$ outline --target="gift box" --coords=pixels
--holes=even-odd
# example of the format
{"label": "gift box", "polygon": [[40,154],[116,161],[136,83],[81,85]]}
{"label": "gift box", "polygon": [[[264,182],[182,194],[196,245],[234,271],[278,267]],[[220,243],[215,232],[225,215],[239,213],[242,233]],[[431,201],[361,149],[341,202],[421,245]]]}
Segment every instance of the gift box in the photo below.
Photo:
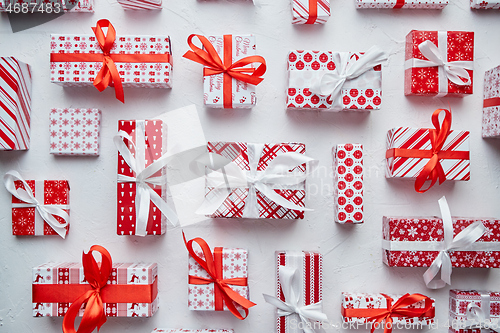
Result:
{"label": "gift box", "polygon": [[[93,35],[79,34],[52,34],[50,46],[50,82],[65,86],[78,87],[94,85],[100,91],[104,90],[108,85],[106,78],[110,76],[109,80],[115,88],[116,97],[123,102],[123,87],[146,88],[171,88],[172,56],[169,35],[151,35],[145,36],[131,35],[125,36],[115,35],[115,29],[108,20],[99,20]],[[107,35],[104,35],[102,28],[108,27]],[[109,56],[104,56],[103,49],[110,52]]]}
{"label": "gift box", "polygon": [[500,9],[500,1],[496,0],[487,0],[489,1],[483,0],[470,0],[470,7],[473,9]]}
{"label": "gift box", "polygon": [[7,12],[11,13],[23,8],[23,5],[28,7],[30,14],[33,10],[36,13],[55,13],[55,14],[63,12],[94,12],[94,0],[43,0],[45,1],[37,0],[17,0],[13,1],[9,0],[0,0],[0,12]]}
{"label": "gift box", "polygon": [[[386,178],[402,178],[415,180],[415,189],[419,192],[425,192],[439,179],[440,184],[445,180],[455,180],[468,181],[470,177],[469,142],[469,131],[450,130],[451,126],[451,111],[439,109],[432,114],[432,123],[438,126],[434,129],[404,127],[394,128],[388,131],[386,141]],[[444,111],[446,115],[440,128],[438,114]],[[427,180],[433,181],[427,189],[422,189]],[[437,154],[438,161],[434,163],[433,158]]]}
{"label": "gift box", "polygon": [[[484,329],[490,327],[497,328],[500,317],[500,293],[488,291],[464,290],[451,289],[449,293],[449,320],[451,324],[449,330],[450,333],[479,333],[484,332],[481,327]],[[495,331],[486,329],[485,331],[493,333]]]}
{"label": "gift box", "polygon": [[293,16],[292,24],[323,24],[327,21],[330,16],[330,0],[292,0],[292,18]]}
{"label": "gift box", "polygon": [[405,95],[436,96],[463,96],[473,93],[474,38],[474,32],[460,31],[426,31],[412,30],[406,37],[405,60],[405,80],[404,85]]}
{"label": "gift box", "polygon": [[162,0],[118,0],[118,3],[122,6],[124,10],[161,10],[162,8]]}
{"label": "gift box", "polygon": [[232,330],[218,329],[198,329],[194,330],[186,329],[164,329],[156,328],[151,332],[154,333],[234,333],[234,331]]}
{"label": "gift box", "polygon": [[[200,214],[212,217],[239,218],[304,219],[306,188],[305,190],[306,163],[312,160],[305,156],[305,145],[301,143],[259,144],[240,142],[208,142],[207,147],[208,152],[216,158],[222,159],[225,164],[224,169],[213,168],[210,165],[206,166],[205,201],[199,210]],[[279,178],[275,173],[274,165],[280,161],[288,157],[294,161],[284,161],[290,171],[285,174],[289,183],[273,180]],[[258,177],[266,174],[269,181],[262,183],[256,178],[257,184],[249,184],[250,180]],[[224,176],[227,171],[231,177],[226,181]],[[279,160],[273,162],[274,158]]]}
{"label": "gift box", "polygon": [[337,144],[333,150],[334,162],[333,166],[334,172],[334,195],[335,221],[342,224],[349,223],[364,223],[363,206],[363,146],[360,144]]}
{"label": "gift box", "polygon": [[346,81],[340,85],[340,89],[334,93],[321,94],[317,92],[312,92],[313,86],[318,86],[325,76],[339,74],[349,70],[355,63],[361,59],[364,53],[346,52],[294,50],[288,54],[288,69],[289,79],[287,105],[288,109],[317,109],[326,111],[357,110],[378,110],[382,101],[382,75],[380,62],[369,69],[357,77]]}
{"label": "gift box", "polygon": [[485,72],[484,85],[483,113],[482,124],[482,138],[500,138],[500,92],[499,88],[500,82],[500,66],[498,66]]}
{"label": "gift box", "polygon": [[[386,327],[392,329],[393,327],[402,328],[423,328],[424,325],[429,325],[434,322],[435,312],[435,300],[426,296],[419,294],[408,294],[402,295],[375,293],[358,293],[342,292],[342,305],[341,307],[342,319],[344,323],[355,323],[361,325],[371,324],[375,327]],[[394,312],[387,313],[390,309]],[[397,310],[404,310],[399,312]],[[385,319],[384,323],[381,322]]]}
{"label": "gift box", "polygon": [[55,108],[51,110],[49,117],[50,123],[49,127],[50,135],[50,153],[57,155],[82,155],[99,156],[101,111],[98,109],[63,108]]}
{"label": "gift box", "polygon": [[0,57],[0,88],[3,92],[0,95],[0,150],[27,150],[30,146],[31,101],[32,87],[31,66],[13,57]]}
{"label": "gift box", "polygon": [[356,0],[356,8],[391,8],[400,9],[398,8],[407,9],[442,9],[448,4],[448,0],[427,0],[423,1],[415,0]]}
{"label": "gift box", "polygon": [[[258,85],[263,79],[259,77],[264,74],[266,70],[265,59],[260,56],[256,56],[256,47],[255,36],[251,35],[222,35],[204,37],[199,35],[191,35],[188,39],[188,43],[192,50],[187,52],[184,57],[204,65],[204,104],[212,108],[252,108],[256,103],[255,85]],[[197,37],[202,43],[203,49],[199,48],[192,43],[193,37]],[[224,67],[231,67],[231,69],[226,71]],[[258,67],[255,66],[256,62],[260,64]]]}

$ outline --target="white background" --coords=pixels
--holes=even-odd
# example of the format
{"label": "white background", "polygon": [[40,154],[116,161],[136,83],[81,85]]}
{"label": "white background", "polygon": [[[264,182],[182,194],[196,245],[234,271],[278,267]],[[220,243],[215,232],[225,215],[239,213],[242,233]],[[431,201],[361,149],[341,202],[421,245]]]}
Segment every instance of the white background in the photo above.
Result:
{"label": "white background", "polygon": [[[467,0],[455,0],[443,10],[356,10],[354,0],[332,0],[332,15],[327,24],[318,26],[292,26],[289,0],[265,0],[269,4],[259,8],[244,0],[225,1],[165,0],[162,12],[124,12],[119,5],[108,0],[97,0],[95,14],[68,14],[38,27],[13,35],[6,14],[0,15],[0,55],[14,55],[33,66],[33,101],[31,149],[26,152],[0,152],[0,174],[15,168],[27,179],[69,179],[71,187],[71,229],[66,241],[56,237],[14,237],[11,230],[10,194],[0,189],[0,332],[61,332],[62,318],[33,318],[31,308],[31,268],[48,261],[80,261],[82,252],[94,244],[105,245],[116,261],[157,261],[159,266],[160,311],[151,319],[109,318],[101,332],[150,332],[154,327],[187,328],[234,328],[236,333],[275,332],[275,311],[263,301],[262,293],[274,294],[275,286],[274,250],[320,250],[324,255],[324,310],[334,323],[340,320],[340,291],[403,293],[421,292],[437,299],[437,318],[442,326],[447,318],[448,288],[436,291],[427,290],[422,280],[423,268],[387,268],[381,261],[381,224],[383,215],[426,216],[439,214],[437,199],[446,194],[453,215],[500,217],[500,141],[481,139],[482,94],[484,71],[500,64],[500,11],[471,11]],[[240,321],[227,312],[210,313],[192,312],[187,309],[187,254],[179,228],[161,236],[141,238],[116,235],[116,185],[117,153],[112,142],[118,119],[145,119],[195,103],[207,140],[266,142],[300,141],[306,144],[308,155],[320,160],[321,176],[309,180],[308,206],[315,209],[302,220],[212,220],[185,229],[188,237],[202,236],[211,246],[242,247],[249,249],[249,282],[251,299],[257,303],[245,321]],[[65,89],[49,82],[49,33],[89,34],[99,18],[109,18],[119,34],[171,34],[174,54],[174,88],[170,90],[126,89],[124,106],[115,99],[113,88],[100,93],[92,87]],[[286,60],[289,49],[304,49],[347,51],[364,51],[374,44],[392,49],[391,56],[383,69],[383,103],[380,111],[336,114],[306,111],[288,111],[284,108],[287,86]],[[471,182],[447,182],[423,194],[416,193],[411,182],[384,179],[385,134],[387,130],[396,126],[431,127],[430,117],[435,108],[450,107],[454,113],[452,128],[471,131]],[[186,40],[190,33],[207,34],[254,33],[257,37],[257,52],[266,58],[268,69],[262,84],[257,87],[258,105],[251,110],[210,110],[203,107],[202,66],[181,57],[188,48]],[[471,30],[475,32],[474,95],[462,98],[405,97],[403,93],[404,39],[410,29],[433,30]],[[334,223],[331,169],[333,144],[349,142],[363,143],[365,150],[365,224],[356,226],[343,226]],[[102,111],[101,154],[99,158],[55,157],[49,154],[49,112],[51,107],[99,107]],[[474,269],[454,269],[452,287],[500,290],[498,270]]]}

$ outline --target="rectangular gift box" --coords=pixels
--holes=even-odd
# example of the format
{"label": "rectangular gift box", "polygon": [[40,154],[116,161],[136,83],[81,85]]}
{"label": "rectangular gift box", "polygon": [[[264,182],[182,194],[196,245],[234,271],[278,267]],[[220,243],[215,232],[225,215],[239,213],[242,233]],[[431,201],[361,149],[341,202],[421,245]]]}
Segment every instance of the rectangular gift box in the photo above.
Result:
{"label": "rectangular gift box", "polygon": [[[103,306],[107,317],[150,317],[158,310],[158,298],[157,281],[158,269],[156,263],[113,263],[113,267],[107,284],[116,286],[119,285],[136,285],[141,286],[135,293],[152,300],[150,303],[104,303]],[[58,286],[62,288],[68,289],[68,285],[89,285],[85,278],[83,267],[81,263],[58,263],[50,262],[33,268],[33,317],[41,317],[64,316],[71,304],[71,301],[51,302],[43,301],[47,292],[44,287],[51,288]],[[76,299],[80,296],[77,292],[74,298],[73,295],[67,297]],[[79,316],[83,316],[84,308],[79,311]],[[75,286],[76,291],[83,288]],[[70,287],[66,294],[72,293]],[[67,296],[62,291],[61,295]],[[143,288],[147,286],[150,288]]]}
{"label": "rectangular gift box", "polygon": [[[208,142],[207,147],[208,152],[220,155],[235,163],[245,172],[250,171],[249,154],[249,146],[254,144],[242,142]],[[233,218],[244,217],[246,201],[249,191],[248,185],[245,187],[236,187],[231,189],[231,193],[222,204],[210,217],[216,218],[218,217]],[[290,209],[280,206],[263,195],[260,191],[256,190],[257,203],[258,209],[258,218],[281,219],[304,219],[304,212]],[[262,171],[266,169],[270,163],[275,157],[288,152],[293,152],[305,154],[305,144],[299,143],[283,143],[279,144],[264,144],[262,152],[258,161],[257,170]],[[276,193],[298,206],[305,207],[305,181],[295,186],[277,185],[273,187]],[[206,200],[213,200],[214,195],[218,193],[216,189],[207,178],[205,187],[206,191]],[[307,168],[303,165],[290,170],[290,172],[304,174]],[[211,172],[206,167],[206,176]]]}
{"label": "rectangular gift box", "polygon": [[473,9],[500,9],[500,0],[470,0],[470,7]]}
{"label": "rectangular gift box", "polygon": [[[383,216],[383,260],[386,265],[393,267],[429,267],[441,251],[434,250],[424,251],[415,251],[410,248],[418,242],[426,246],[431,246],[444,241],[444,232],[442,219],[438,217],[389,217]],[[453,267],[469,267],[496,268],[500,267],[500,251],[476,251],[471,249],[466,251],[451,251],[450,256]],[[477,221],[481,221],[487,230],[483,236],[475,242],[478,243],[496,242],[500,241],[500,232],[498,228],[500,220],[491,218],[470,218],[452,217],[453,223],[454,236],[467,227]],[[408,250],[398,250],[401,248],[405,248],[407,242]]]}
{"label": "rectangular gift box", "polygon": [[190,329],[164,329],[156,328],[150,333],[233,333],[235,332],[231,329],[232,330],[220,329],[198,329],[194,330]]}
{"label": "rectangular gift box", "polygon": [[360,144],[338,144],[333,148],[334,190],[335,221],[342,224],[349,223],[364,223],[363,206],[363,146]]}
{"label": "rectangular gift box", "polygon": [[0,90],[2,90],[2,94],[0,94],[0,150],[27,150],[30,146],[31,103],[32,87],[31,66],[13,57],[0,57],[0,73],[4,73],[0,77]]}
{"label": "rectangular gift box", "polygon": [[[389,130],[387,134],[386,143],[387,150],[386,157],[386,178],[393,178],[415,179],[420,173],[424,166],[429,162],[430,158],[402,157],[392,157],[391,152],[398,148],[425,151],[432,151],[432,146],[430,136],[430,129],[422,128],[399,127]],[[464,159],[445,158],[439,160],[446,176],[446,180],[455,180],[468,181],[470,178],[470,159]],[[469,152],[469,131],[463,131],[451,130],[440,152],[464,151]]]}
{"label": "rectangular gift box", "polygon": [[[369,110],[373,109],[378,110],[382,101],[382,67],[379,65],[361,75],[355,79],[346,81],[341,92],[341,101],[332,101],[329,96],[322,96],[314,94],[309,91],[315,81],[319,81],[324,74],[329,71],[336,72],[336,68],[341,64],[334,62],[339,53],[345,55],[345,52],[317,51],[303,50],[295,50],[288,53],[288,66],[289,80],[287,102],[287,107],[291,109],[318,109],[326,112],[335,102],[341,104],[343,110]],[[360,52],[347,52],[349,59],[347,66],[352,66],[359,58],[364,53]]]}
{"label": "rectangular gift box", "polygon": [[330,16],[330,0],[291,0],[292,6],[292,18],[293,16],[292,24],[322,24],[326,23]]}
{"label": "rectangular gift box", "polygon": [[473,93],[473,70],[466,69],[470,76],[471,81],[470,85],[458,85],[450,81],[447,77],[443,67],[423,67],[419,68],[415,67],[415,59],[428,60],[419,49],[419,45],[425,41],[430,41],[437,47],[442,58],[446,62],[468,62],[473,66],[474,56],[474,32],[460,31],[425,31],[413,30],[406,36],[405,59],[405,78],[404,85],[405,95],[436,96],[463,96]]}
{"label": "rectangular gift box", "polygon": [[[44,235],[58,235],[56,231],[47,224],[39,213],[36,207],[15,207],[26,203],[12,196],[12,227],[13,235],[33,235],[37,236]],[[56,207],[65,206],[69,206],[69,196],[70,188],[68,180],[25,180],[37,200],[44,205],[53,205]],[[24,187],[21,181],[15,181],[16,189]],[[62,224],[64,224],[64,220],[58,216],[53,217]],[[66,235],[69,229],[69,224],[66,228]],[[64,210],[69,214],[69,208]]]}
{"label": "rectangular gift box", "polygon": [[[465,329],[469,324],[474,325],[482,324],[476,319],[468,318],[467,309],[470,306],[478,306],[485,314],[485,319],[490,320],[492,327],[498,327],[500,316],[500,293],[498,292],[471,290],[462,290],[452,289],[449,293],[449,319],[450,323],[449,333],[480,333],[485,331],[478,328]],[[494,331],[486,329],[486,332],[494,333]],[[483,323],[483,328],[485,327],[485,323]]]}
{"label": "rectangular gift box", "polygon": [[15,13],[18,5],[22,11],[23,5],[28,7],[29,12],[51,14],[49,13],[71,12],[94,12],[94,0],[24,0],[0,0],[0,12],[4,12]]}
{"label": "rectangular gift box", "polygon": [[499,90],[500,82],[500,66],[498,66],[485,72],[484,83],[483,106],[482,131],[482,138],[500,138],[500,88]]}
{"label": "rectangular gift box", "polygon": [[427,0],[423,1],[419,0],[356,0],[356,8],[389,8],[416,9],[442,9],[448,4],[448,0]]}
{"label": "rectangular gift box", "polygon": [[[130,36],[117,35],[111,51],[111,58],[115,55],[125,56],[130,54],[130,60],[114,61],[124,88],[130,87],[137,88],[171,88],[172,58],[170,37],[166,35]],[[102,51],[94,35],[78,34],[52,34],[50,46],[51,58],[50,67],[50,81],[64,86],[80,87],[85,86],[93,86],[93,82],[102,67],[102,59],[95,60],[95,54],[102,55]],[[168,61],[162,62],[143,62],[139,59],[134,59],[140,56],[147,57],[151,55],[167,55]],[[75,55],[84,59],[88,55],[94,57],[88,61],[83,61],[72,59]],[[57,61],[51,57],[58,57]]]}
{"label": "rectangular gift box", "polygon": [[118,0],[118,3],[122,6],[124,10],[161,10],[162,8],[162,0]]}
{"label": "rectangular gift box", "polygon": [[49,127],[50,137],[50,153],[57,155],[77,155],[98,156],[100,144],[100,132],[101,112],[99,109],[65,108],[55,108],[51,110],[49,117],[50,123]]}
{"label": "rectangular gift box", "polygon": [[[276,279],[277,283],[276,292],[276,297],[281,300],[285,301],[279,276],[279,269],[281,265],[299,270],[299,274],[301,281],[301,296],[299,306],[304,306],[320,302],[322,301],[323,267],[323,258],[322,253],[310,251],[276,251]],[[302,322],[297,314],[286,316],[277,316],[276,321],[276,333],[292,333],[296,331],[292,329],[293,322],[294,324]]]}
{"label": "rectangular gift box", "polygon": [[[222,279],[244,278],[248,278],[248,252],[246,249],[232,248],[221,248],[222,268]],[[214,282],[206,284],[188,284],[188,310],[212,311],[216,311],[215,304],[215,291]],[[188,261],[189,270],[188,275],[203,278],[210,279],[210,275],[199,265],[195,259],[189,256]],[[238,293],[249,300],[249,289],[248,285],[242,286],[228,284],[231,289]],[[200,251],[195,253],[203,260],[205,260],[204,253]],[[229,311],[224,301],[223,311]],[[236,305],[236,309],[240,309],[240,305]]]}
{"label": "rectangular gift box", "polygon": [[[119,120],[118,125],[118,131],[123,131],[131,136],[135,145],[128,144],[129,149],[134,153],[137,158],[139,152],[134,149],[141,149],[141,153],[145,159],[146,163],[145,168],[161,157],[166,151],[166,125],[160,120]],[[135,182],[118,182],[117,187],[117,209],[118,213],[117,218],[117,235],[136,235],[136,214],[135,201],[137,192]],[[147,235],[156,235],[165,234],[167,219],[156,206],[151,202],[147,227]],[[118,153],[118,175],[130,176],[134,176],[134,173],[120,153]],[[166,179],[163,186],[147,184],[164,200],[167,198]],[[166,167],[163,167],[158,177],[166,177]],[[143,127],[145,132],[137,130]],[[138,126],[140,122],[145,126]],[[138,140],[139,136],[143,139]]]}

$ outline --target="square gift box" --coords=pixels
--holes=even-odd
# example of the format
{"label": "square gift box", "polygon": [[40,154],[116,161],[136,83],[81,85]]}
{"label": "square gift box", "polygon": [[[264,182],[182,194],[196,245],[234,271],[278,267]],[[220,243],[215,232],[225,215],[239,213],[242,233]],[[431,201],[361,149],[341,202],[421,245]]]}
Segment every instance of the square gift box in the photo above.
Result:
{"label": "square gift box", "polygon": [[485,72],[484,83],[483,107],[482,130],[482,138],[500,138],[500,66],[498,66]]}
{"label": "square gift box", "polygon": [[356,0],[356,8],[391,8],[400,9],[398,8],[407,9],[442,9],[448,4],[448,0],[423,0],[425,1],[417,0]]}
{"label": "square gift box", "polygon": [[330,0],[291,0],[292,8],[292,18],[293,16],[292,24],[322,24],[326,23],[330,16]]}
{"label": "square gift box", "polygon": [[[491,327],[495,328],[499,326],[500,314],[500,292],[469,290],[464,290],[452,289],[449,293],[449,318],[450,324],[449,333],[467,333],[496,332],[493,330],[489,330],[484,328]],[[479,311],[485,316],[475,316],[474,313],[478,314]]]}
{"label": "square gift box", "polygon": [[220,329],[195,329],[197,330],[189,329],[166,329],[156,328],[150,333],[233,333],[235,332],[231,329],[232,330]]}
{"label": "square gift box", "polygon": [[101,112],[99,109],[65,108],[53,108],[49,116],[50,120],[49,130],[50,132],[50,153],[57,155],[77,155],[98,156],[100,144],[100,132]]}
{"label": "square gift box", "polygon": [[470,0],[470,7],[473,9],[500,9],[500,0]]}
{"label": "square gift box", "polygon": [[425,31],[413,30],[406,36],[405,59],[405,74],[404,85],[405,95],[435,96],[439,97],[446,96],[455,96],[459,97],[473,93],[474,38],[474,32],[462,31]]}
{"label": "square gift box", "polygon": [[0,0],[0,12],[16,12],[17,7],[22,10],[23,6],[27,6],[30,12],[51,14],[49,13],[74,12],[94,12],[94,0],[23,0]]}

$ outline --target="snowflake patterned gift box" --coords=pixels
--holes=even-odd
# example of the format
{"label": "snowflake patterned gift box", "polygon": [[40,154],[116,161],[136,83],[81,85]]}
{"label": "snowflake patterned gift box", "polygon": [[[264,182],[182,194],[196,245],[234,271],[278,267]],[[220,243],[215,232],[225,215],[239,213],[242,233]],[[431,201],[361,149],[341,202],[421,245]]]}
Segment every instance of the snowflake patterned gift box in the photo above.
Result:
{"label": "snowflake patterned gift box", "polygon": [[196,330],[190,329],[166,329],[156,328],[150,333],[233,333],[235,332],[231,329],[232,330],[220,329],[194,329]]}
{"label": "snowflake patterned gift box", "polygon": [[497,330],[488,330],[487,327],[498,328],[498,324],[500,319],[500,292],[469,290],[464,290],[452,289],[449,293],[449,318],[450,324],[449,333],[480,333],[485,331],[493,333]]}
{"label": "snowflake patterned gift box", "polygon": [[[108,20],[100,20],[93,29],[95,35],[52,34],[50,46],[50,82],[62,85],[78,87],[94,85],[101,92],[109,86],[114,86],[116,98],[124,102],[123,87],[144,88],[171,88],[172,56],[169,35],[150,35],[146,36],[130,35],[126,36],[116,35],[115,29]],[[108,27],[106,36],[102,29]]]}
{"label": "snowflake patterned gift box", "polygon": [[487,0],[489,1],[483,0],[470,0],[470,7],[473,9],[500,9],[500,0]]}
{"label": "snowflake patterned gift box", "polygon": [[459,97],[473,93],[474,36],[474,32],[460,31],[425,31],[413,30],[406,36],[405,59],[405,72],[404,87],[405,95],[436,96],[455,96]]}
{"label": "snowflake patterned gift box", "polygon": [[292,18],[293,16],[292,24],[322,24],[326,23],[330,16],[330,0],[291,0],[292,8]]}
{"label": "snowflake patterned gift box", "polygon": [[442,9],[448,4],[448,0],[356,0],[356,8],[377,8],[412,9]]}
{"label": "snowflake patterned gift box", "polygon": [[99,156],[101,111],[98,109],[63,108],[53,108],[49,116],[50,123],[49,127],[50,135],[50,153],[57,155],[76,155]]}
{"label": "snowflake patterned gift box", "polygon": [[19,5],[21,10],[24,8],[28,8],[30,12],[40,13],[41,12],[49,14],[51,13],[70,12],[94,12],[94,0],[31,0],[0,0],[0,12],[15,12],[17,6],[13,4]]}
{"label": "snowflake patterned gift box", "polygon": [[498,66],[485,72],[484,85],[483,113],[482,124],[482,138],[500,138],[500,66]]}

